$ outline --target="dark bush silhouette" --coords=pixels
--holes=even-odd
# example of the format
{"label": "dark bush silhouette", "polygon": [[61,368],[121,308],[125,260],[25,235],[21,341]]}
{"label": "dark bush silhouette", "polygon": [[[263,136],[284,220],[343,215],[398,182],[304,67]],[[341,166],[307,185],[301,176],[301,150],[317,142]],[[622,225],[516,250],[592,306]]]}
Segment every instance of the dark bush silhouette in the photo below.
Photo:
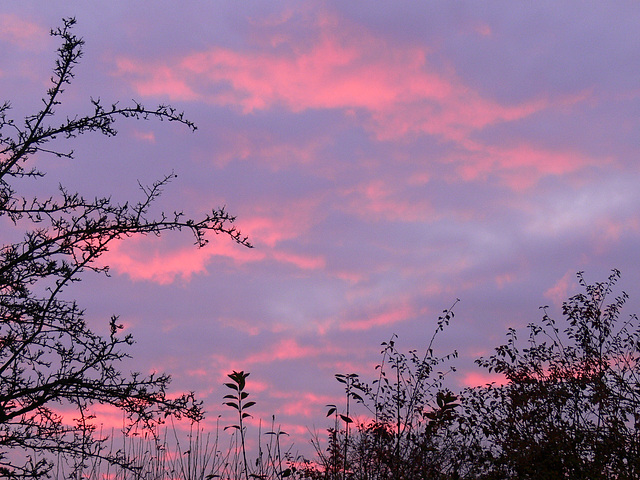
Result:
{"label": "dark bush silhouette", "polygon": [[621,320],[621,310],[627,299],[626,292],[610,299],[620,273],[614,271],[605,283],[587,284],[580,272],[578,279],[585,292],[575,295],[563,304],[563,322],[557,322],[548,315],[546,306],[541,324],[529,324],[527,342],[520,347],[515,330],[509,330],[506,344],[496,347],[494,356],[476,361],[481,367],[505,375],[506,382],[467,390],[464,395],[465,408],[460,419],[460,433],[468,443],[467,459],[469,478],[496,479],[640,479],[640,325],[635,315]]}
{"label": "dark bush silhouette", "polygon": [[[615,269],[606,282],[589,284],[578,274],[579,285],[585,290],[562,304],[563,321],[551,319],[545,306],[542,321],[528,325],[528,338],[524,345],[519,344],[516,330],[509,329],[506,343],[497,347],[493,356],[476,360],[479,366],[504,375],[506,381],[467,389],[457,395],[443,388],[444,374],[450,370],[437,367],[447,358],[434,357],[431,342],[422,358],[411,352],[402,355],[396,348],[395,338],[383,344],[383,361],[377,366],[379,377],[371,386],[362,382],[357,374],[338,375],[338,380],[345,385],[346,401],[341,415],[337,406],[329,406],[335,424],[329,431],[328,447],[323,450],[315,439],[319,462],[304,472],[312,479],[467,479],[471,480],[524,479],[640,479],[640,323],[634,314],[622,320],[621,311],[628,297],[624,292],[612,298],[620,273]],[[370,420],[358,423],[354,420],[352,403],[366,405]],[[452,313],[448,309],[438,324],[438,332],[446,325]]]}

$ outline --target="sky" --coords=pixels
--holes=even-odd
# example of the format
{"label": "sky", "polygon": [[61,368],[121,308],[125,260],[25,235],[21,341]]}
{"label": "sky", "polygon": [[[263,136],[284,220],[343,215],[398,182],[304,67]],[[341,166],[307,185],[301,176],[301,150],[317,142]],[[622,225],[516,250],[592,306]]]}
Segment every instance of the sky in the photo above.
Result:
{"label": "sky", "polygon": [[158,211],[181,210],[194,217],[224,205],[255,247],[247,250],[218,235],[205,248],[197,249],[188,233],[132,238],[114,244],[102,261],[111,266],[111,277],[90,274],[64,293],[84,307],[90,324],[106,331],[109,317],[115,313],[137,341],[126,369],[171,372],[173,392],[195,391],[204,402],[211,427],[219,414],[232,423],[222,404],[225,376],[233,370],[247,370],[255,423],[275,417],[303,450],[311,429],[326,428],[326,405],[343,401],[335,373],[356,373],[373,380],[382,342],[397,334],[400,349],[425,349],[441,312],[456,302],[454,320],[436,342],[436,353],[459,352],[449,386],[459,389],[492,380],[472,362],[503,342],[507,327],[521,328],[540,319],[543,304],[559,319],[562,300],[579,291],[575,272],[584,271],[588,282],[604,281],[613,267],[623,272],[619,287],[631,295],[626,314],[640,312],[639,269],[640,207],[640,5],[636,2],[395,2],[329,1],[90,2],[7,0],[0,7],[0,100],[11,100],[15,119],[36,111],[47,88],[58,42],[47,34],[67,17],[76,16],[75,33],[85,39],[84,55],[59,109],[60,115],[91,112],[90,97],[100,97],[105,103],[138,101],[149,107],[169,102],[199,126],[195,133],[175,123],[120,121],[116,138],[88,135],[60,145],[75,149],[75,160],[36,157],[50,185],[63,184],[88,196],[109,195],[119,201],[140,199],[138,181],[147,185],[173,171],[177,176],[157,202]]}

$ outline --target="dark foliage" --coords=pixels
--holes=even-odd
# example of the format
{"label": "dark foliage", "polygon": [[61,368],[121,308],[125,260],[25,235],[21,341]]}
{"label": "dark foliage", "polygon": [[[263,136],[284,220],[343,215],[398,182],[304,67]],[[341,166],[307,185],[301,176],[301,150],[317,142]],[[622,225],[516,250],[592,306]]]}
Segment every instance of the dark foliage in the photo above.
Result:
{"label": "dark foliage", "polygon": [[[73,151],[60,151],[47,146],[56,138],[71,139],[83,133],[98,132],[108,136],[115,135],[114,123],[117,118],[156,119],[177,122],[195,130],[195,126],[172,107],[163,105],[150,110],[137,103],[123,108],[117,103],[107,107],[92,99],[91,113],[57,120],[55,113],[64,89],[74,78],[73,68],[81,57],[83,41],[71,32],[76,20],[66,19],[61,28],[52,32],[61,42],[52,78],[40,111],[18,123],[9,117],[10,103],[0,105],[0,219],[7,234],[21,232],[22,239],[13,243],[3,234],[5,243],[0,247],[0,476],[15,478],[41,478],[51,470],[52,460],[69,462],[73,472],[81,472],[85,458],[102,456],[104,439],[97,437],[90,409],[96,403],[115,406],[124,412],[129,425],[153,426],[169,415],[197,420],[202,414],[200,404],[191,393],[170,399],[166,391],[170,378],[164,374],[145,376],[138,373],[123,374],[116,368],[132,338],[117,336],[121,327],[116,316],[110,319],[110,336],[105,338],[93,332],[83,318],[83,311],[75,302],[61,297],[66,286],[79,280],[83,271],[108,271],[96,265],[96,259],[105,252],[111,241],[138,234],[159,234],[164,231],[186,229],[192,232],[197,246],[205,246],[207,233],[224,234],[243,245],[251,246],[233,226],[234,218],[223,209],[215,210],[199,220],[189,219],[179,212],[152,218],[148,210],[173,176],[169,175],[150,186],[141,186],[142,198],[138,203],[115,204],[110,198],[86,198],[61,186],[56,196],[42,198],[20,194],[25,180],[36,180],[45,174],[32,166],[33,156],[45,154],[72,158]],[[117,452],[109,454],[109,461],[126,465],[127,459]],[[74,412],[71,418],[62,416],[62,410]]]}
{"label": "dark foliage", "polygon": [[[382,362],[376,366],[377,378],[370,383],[363,382],[358,374],[337,374],[336,379],[345,386],[345,407],[342,414],[335,405],[329,405],[328,416],[334,415],[334,426],[330,428],[328,448],[323,452],[316,438],[315,444],[319,459],[319,467],[307,468],[306,475],[313,479],[350,480],[417,479],[421,478],[444,479],[449,478],[454,466],[449,443],[447,426],[453,421],[458,404],[456,395],[443,387],[444,377],[455,369],[447,363],[457,356],[456,352],[441,357],[434,354],[434,343],[438,334],[448,325],[454,314],[453,306],[441,314],[431,340],[421,355],[415,350],[404,353],[397,349],[395,335],[387,342],[382,343]],[[367,420],[357,421],[352,412],[354,403],[365,408]]]}
{"label": "dark foliage", "polygon": [[546,306],[541,324],[530,324],[527,346],[519,346],[515,330],[509,330],[506,344],[497,347],[493,356],[476,361],[485,369],[505,375],[506,382],[468,390],[465,394],[465,411],[460,420],[462,433],[468,443],[469,478],[499,479],[640,479],[640,385],[638,376],[640,364],[640,326],[636,315],[621,321],[620,312],[628,296],[624,293],[610,300],[620,274],[615,270],[606,282],[589,285],[579,273],[578,279],[585,292],[575,295],[563,304],[564,323],[560,324],[548,316]]}
{"label": "dark foliage", "polygon": [[[550,317],[545,306],[542,321],[528,325],[528,340],[521,346],[515,329],[508,330],[506,343],[497,347],[493,356],[476,360],[479,366],[504,376],[504,381],[466,389],[459,396],[441,387],[444,373],[437,368],[446,358],[434,357],[431,344],[422,358],[410,351],[408,356],[396,350],[395,338],[383,344],[383,362],[376,367],[380,375],[371,385],[363,384],[357,374],[338,375],[336,379],[345,385],[346,403],[342,415],[333,404],[328,413],[334,416],[334,426],[329,429],[329,445],[324,451],[315,439],[319,465],[306,469],[305,474],[314,479],[396,479],[483,480],[514,479],[559,480],[640,479],[640,323],[634,314],[623,320],[620,314],[628,298],[625,292],[613,297],[620,273],[615,269],[605,283],[588,284],[579,272],[578,281],[584,292],[571,297],[562,307],[563,320],[559,322]],[[352,415],[354,401],[367,407],[371,419],[358,422]],[[438,331],[446,325],[451,314],[447,310],[438,325]]]}

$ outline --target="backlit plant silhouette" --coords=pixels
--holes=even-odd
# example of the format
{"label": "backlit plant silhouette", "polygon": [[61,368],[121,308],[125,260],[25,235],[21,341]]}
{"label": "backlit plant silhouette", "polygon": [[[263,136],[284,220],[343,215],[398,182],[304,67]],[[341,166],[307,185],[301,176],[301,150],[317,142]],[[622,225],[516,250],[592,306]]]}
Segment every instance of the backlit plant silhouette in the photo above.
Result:
{"label": "backlit plant silhouette", "polygon": [[577,280],[585,292],[570,297],[562,306],[563,322],[555,321],[544,306],[542,322],[528,325],[528,340],[521,346],[515,329],[508,330],[506,343],[497,347],[493,356],[477,360],[478,364],[490,371],[504,375],[505,383],[470,389],[465,393],[465,411],[460,424],[461,443],[467,443],[469,478],[498,479],[640,479],[640,323],[635,315],[620,319],[621,311],[628,298],[626,292],[611,298],[621,272],[614,270],[607,281],[588,285],[581,272]]}
{"label": "backlit plant silhouette", "polygon": [[[438,478],[439,474],[449,468],[449,461],[439,434],[453,420],[457,396],[442,387],[446,375],[456,369],[447,363],[457,356],[456,352],[441,357],[434,355],[434,344],[439,333],[443,331],[453,317],[454,304],[450,309],[445,310],[438,320],[436,328],[422,355],[414,350],[404,353],[397,349],[395,335],[387,342],[382,343],[382,362],[376,366],[378,377],[369,384],[361,380],[358,374],[337,374],[336,379],[345,386],[345,410],[341,415],[335,405],[330,405],[328,415],[335,415],[335,426],[329,429],[329,445],[325,453],[316,439],[315,443],[321,466],[308,472],[311,478],[354,479]],[[364,406],[370,417],[367,421],[356,423],[352,417],[351,401]],[[356,431],[351,432],[352,423]]]}
{"label": "backlit plant silhouette", "polygon": [[229,428],[234,428],[237,430],[241,440],[241,445],[244,467],[245,479],[249,477],[249,470],[246,453],[245,434],[245,428],[242,420],[251,416],[251,415],[245,411],[256,403],[253,401],[245,401],[249,394],[245,391],[246,379],[250,374],[242,371],[238,372],[235,371],[227,376],[234,382],[232,383],[225,383],[225,386],[235,391],[235,393],[223,396],[227,400],[225,404],[237,410],[238,416],[238,423],[225,427],[225,430]]}
{"label": "backlit plant silhouette", "polygon": [[[125,428],[144,427],[151,431],[168,416],[185,417],[197,421],[202,417],[201,405],[190,392],[172,399],[167,393],[170,377],[164,374],[123,373],[117,368],[132,341],[131,337],[117,335],[122,328],[116,316],[104,320],[111,333],[106,337],[95,333],[85,322],[82,309],[72,299],[64,298],[65,289],[87,271],[106,272],[108,268],[96,263],[113,241],[136,235],[186,229],[192,233],[197,246],[205,246],[209,234],[224,234],[239,244],[251,246],[233,225],[234,218],[223,209],[215,210],[199,219],[190,219],[178,210],[152,217],[149,209],[175,175],[169,174],[149,186],[141,186],[141,200],[117,204],[110,198],[87,197],[60,186],[56,194],[41,196],[28,195],[29,190],[45,173],[34,166],[36,157],[73,158],[73,150],[60,150],[56,139],[71,140],[81,134],[96,132],[109,136],[115,135],[114,121],[119,118],[168,120],[195,130],[195,125],[170,106],[162,105],[150,110],[135,101],[132,106],[104,105],[97,99],[91,99],[90,113],[57,118],[56,111],[64,91],[74,78],[74,68],[82,55],[83,40],[72,33],[75,19],[67,19],[51,34],[61,40],[50,86],[44,97],[42,109],[20,122],[10,118],[10,103],[0,105],[0,217],[3,221],[3,243],[0,247],[0,476],[15,478],[44,478],[56,463],[67,462],[72,475],[80,476],[92,458],[99,458],[126,468],[132,464],[121,451],[105,451],[107,439],[96,431],[92,408],[96,404],[105,404],[121,409],[127,421]],[[57,409],[71,410],[71,416],[66,418]]]}

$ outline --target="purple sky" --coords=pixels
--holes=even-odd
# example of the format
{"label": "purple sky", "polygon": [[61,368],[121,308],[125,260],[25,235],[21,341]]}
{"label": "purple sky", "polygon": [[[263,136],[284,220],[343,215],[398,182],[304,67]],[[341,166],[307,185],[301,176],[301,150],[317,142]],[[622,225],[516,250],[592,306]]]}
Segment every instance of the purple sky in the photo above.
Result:
{"label": "purple sky", "polygon": [[0,9],[0,100],[11,100],[17,117],[34,111],[46,89],[58,44],[47,33],[67,16],[77,16],[76,33],[86,39],[85,54],[59,113],[90,112],[89,96],[100,97],[107,103],[136,99],[148,106],[169,101],[200,127],[195,134],[173,123],[122,121],[116,139],[88,135],[75,141],[76,161],[38,157],[51,185],[61,182],[90,196],[112,194],[115,199],[138,199],[137,180],[147,184],[174,170],[178,176],[157,204],[159,208],[196,214],[225,204],[256,247],[248,251],[221,237],[202,250],[195,249],[188,234],[129,239],[114,246],[105,259],[112,267],[112,278],[91,275],[66,293],[86,307],[88,318],[105,331],[109,316],[117,313],[135,339],[133,369],[172,372],[176,391],[195,390],[205,402],[212,423],[221,412],[224,375],[233,369],[251,372],[248,388],[255,400],[254,415],[269,420],[272,412],[299,443],[307,441],[306,426],[325,428],[325,404],[339,401],[341,389],[333,374],[357,372],[368,378],[379,358],[380,344],[396,332],[404,349],[425,347],[439,313],[460,298],[454,322],[437,344],[441,353],[460,350],[453,388],[476,384],[486,377],[471,362],[502,342],[507,326],[521,327],[542,317],[538,307],[548,303],[556,314],[561,300],[576,292],[575,271],[584,270],[589,281],[604,280],[612,267],[622,270],[621,287],[631,294],[629,313],[638,311],[640,204],[640,4],[633,2],[237,2],[23,1],[5,1]]}

